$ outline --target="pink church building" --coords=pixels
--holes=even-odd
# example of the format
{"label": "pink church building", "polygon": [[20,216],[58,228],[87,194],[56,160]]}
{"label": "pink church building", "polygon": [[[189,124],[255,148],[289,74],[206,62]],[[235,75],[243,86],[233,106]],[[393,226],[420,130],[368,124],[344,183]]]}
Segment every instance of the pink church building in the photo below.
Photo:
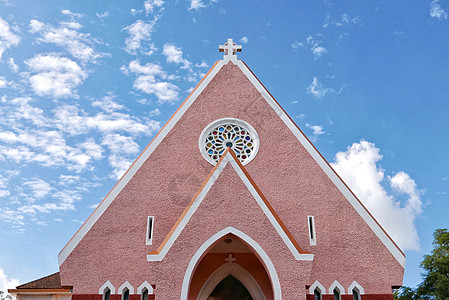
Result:
{"label": "pink church building", "polygon": [[392,289],[402,285],[405,260],[404,254],[243,61],[236,59],[241,47],[229,40],[219,48],[224,54],[223,59],[216,62],[205,76],[62,250],[59,254],[59,272],[9,291],[20,300],[43,299],[104,300],[173,300],[216,300],[220,299],[289,300],[382,300],[393,299]]}

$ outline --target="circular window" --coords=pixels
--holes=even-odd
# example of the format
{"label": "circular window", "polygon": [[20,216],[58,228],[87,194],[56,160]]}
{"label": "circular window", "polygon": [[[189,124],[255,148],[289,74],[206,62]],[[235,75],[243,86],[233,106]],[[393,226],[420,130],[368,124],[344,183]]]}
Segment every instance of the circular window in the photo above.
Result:
{"label": "circular window", "polygon": [[200,151],[205,159],[212,164],[216,164],[224,152],[229,147],[233,150],[240,162],[244,165],[250,162],[254,157],[258,151],[259,143],[258,135],[252,126],[242,120],[231,118],[225,118],[213,122],[204,129],[200,137],[199,144]]}

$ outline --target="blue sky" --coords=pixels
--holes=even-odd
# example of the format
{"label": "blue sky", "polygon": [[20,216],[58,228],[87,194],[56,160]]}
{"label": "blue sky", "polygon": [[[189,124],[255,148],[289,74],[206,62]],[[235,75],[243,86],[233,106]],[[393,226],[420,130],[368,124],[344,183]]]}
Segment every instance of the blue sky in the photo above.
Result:
{"label": "blue sky", "polygon": [[412,287],[420,282],[419,261],[431,250],[433,230],[449,227],[449,134],[449,58],[449,0],[405,1],[172,1],[152,0],[130,1],[40,1],[0,0],[0,231],[2,243],[0,250],[0,291],[58,271],[57,254],[110,189],[216,60],[222,59],[217,47],[232,38],[244,47],[239,56],[251,69],[407,254],[404,284]]}

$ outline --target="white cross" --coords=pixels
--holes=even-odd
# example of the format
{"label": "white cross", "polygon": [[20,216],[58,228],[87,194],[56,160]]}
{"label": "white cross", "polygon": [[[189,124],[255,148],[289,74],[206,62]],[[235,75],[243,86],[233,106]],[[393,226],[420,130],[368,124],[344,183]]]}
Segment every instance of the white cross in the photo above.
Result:
{"label": "white cross", "polygon": [[219,52],[223,52],[225,53],[225,57],[228,56],[235,56],[236,52],[241,52],[243,46],[235,44],[232,39],[228,39],[228,42],[223,45],[220,45],[219,48]]}
{"label": "white cross", "polygon": [[236,258],[233,257],[231,252],[226,259],[225,257],[225,261],[226,261],[230,264],[232,264],[235,260],[236,262]]}

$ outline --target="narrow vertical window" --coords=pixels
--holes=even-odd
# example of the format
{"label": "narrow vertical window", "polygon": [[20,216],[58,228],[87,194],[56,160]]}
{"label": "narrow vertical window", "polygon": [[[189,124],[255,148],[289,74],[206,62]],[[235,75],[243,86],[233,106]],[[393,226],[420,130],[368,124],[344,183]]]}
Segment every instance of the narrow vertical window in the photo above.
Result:
{"label": "narrow vertical window", "polygon": [[336,287],[333,291],[334,299],[335,300],[340,300],[340,292]]}
{"label": "narrow vertical window", "polygon": [[129,290],[127,287],[123,292],[122,296],[122,300],[129,300]]}
{"label": "narrow vertical window", "polygon": [[146,288],[144,288],[142,292],[141,300],[148,300],[148,296],[149,292],[148,294],[148,289]]}
{"label": "narrow vertical window", "polygon": [[360,295],[359,291],[355,288],[353,290],[353,300],[360,300]]}
{"label": "narrow vertical window", "polygon": [[314,217],[309,215],[308,217],[308,221],[309,235],[310,245],[316,245],[316,234],[314,221]]}
{"label": "narrow vertical window", "polygon": [[321,292],[317,287],[314,291],[314,300],[321,300]]}
{"label": "narrow vertical window", "polygon": [[103,300],[110,300],[110,296],[111,292],[109,288],[106,288],[104,291],[103,296]]}
{"label": "narrow vertical window", "polygon": [[147,222],[147,226],[146,243],[148,245],[152,245],[153,234],[154,222],[154,216],[148,216]]}

